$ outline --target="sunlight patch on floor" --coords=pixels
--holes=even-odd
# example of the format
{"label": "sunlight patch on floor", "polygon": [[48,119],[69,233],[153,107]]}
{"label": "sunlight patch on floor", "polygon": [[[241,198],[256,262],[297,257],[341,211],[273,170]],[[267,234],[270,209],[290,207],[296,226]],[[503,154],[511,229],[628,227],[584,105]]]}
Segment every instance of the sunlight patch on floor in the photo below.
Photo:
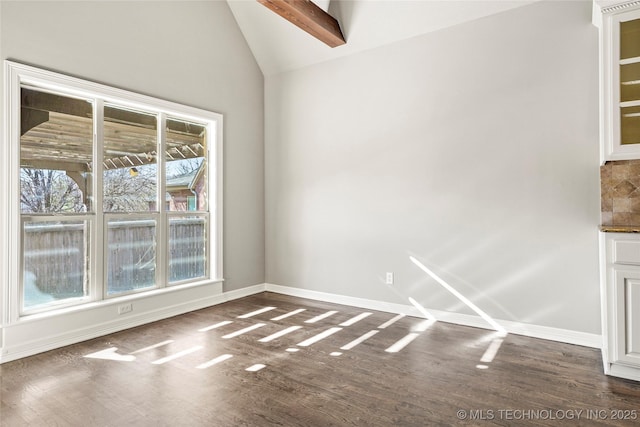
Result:
{"label": "sunlight patch on floor", "polygon": [[365,341],[379,332],[378,330],[371,330],[358,338],[345,345],[339,348],[342,350],[349,350],[360,344]]}
{"label": "sunlight patch on floor", "polygon": [[273,307],[269,306],[243,315],[237,316],[237,318],[244,319],[252,317],[257,315],[260,314],[276,309],[276,307]]}
{"label": "sunlight patch on floor", "polygon": [[406,315],[403,314],[399,314],[396,316],[384,323],[379,326],[378,325],[378,329],[385,329],[406,316]]}
{"label": "sunlight patch on floor", "polygon": [[503,342],[503,339],[494,339],[489,346],[485,352],[481,359],[481,362],[487,363],[491,363],[494,359]]}
{"label": "sunlight patch on floor", "polygon": [[[372,315],[372,312],[363,312],[344,321],[337,326],[331,327],[298,343],[295,347],[289,347],[284,350],[289,353],[299,352],[302,347],[308,347],[342,330],[346,327],[351,326]],[[130,362],[137,360],[134,355],[163,347],[176,342],[172,340],[166,340],[139,349],[129,354],[121,354],[117,352],[118,348],[112,347],[89,354],[83,357],[99,359]],[[328,354],[333,357],[337,357],[368,340],[405,317],[405,314],[398,314],[375,328],[361,335],[344,345],[338,350]],[[436,322],[434,318],[427,318],[413,324],[408,334],[386,349],[386,353],[396,353],[402,350]],[[149,363],[156,365],[161,365],[196,352],[202,350],[204,346],[196,346],[165,356]],[[266,344],[304,328],[302,325],[293,325],[256,340]],[[227,333],[220,338],[224,339],[231,339],[264,327],[268,323],[256,323],[241,329]],[[491,363],[502,341],[494,339],[485,352],[481,360],[482,363]],[[235,357],[231,354],[223,354],[194,367],[198,369],[206,369]],[[205,332],[217,329],[235,323],[231,320],[224,320],[199,329],[198,332]],[[336,310],[330,310],[305,321],[305,323],[316,323],[340,312]],[[277,307],[268,306],[237,317],[240,318],[249,318],[272,310]],[[275,317],[270,320],[281,320],[306,311],[307,310],[300,308]],[[254,372],[263,369],[265,365],[256,363],[245,370]],[[486,369],[485,365],[478,364],[478,369]]]}
{"label": "sunlight patch on floor", "polygon": [[371,315],[373,313],[368,312],[364,312],[340,324],[340,326],[350,326],[367,317]]}
{"label": "sunlight patch on floor", "polygon": [[223,339],[230,339],[249,332],[267,325],[264,323],[259,323],[242,329],[232,333],[222,336]]}
{"label": "sunlight patch on floor", "polygon": [[309,324],[315,323],[319,321],[329,317],[339,312],[335,311],[329,311],[325,313],[324,313],[306,321],[304,322],[307,323],[311,323]]}
{"label": "sunlight patch on floor", "polygon": [[411,331],[416,332],[423,332],[433,325],[436,321],[432,319],[428,319],[419,323],[413,327],[412,326]]}
{"label": "sunlight patch on floor", "polygon": [[136,357],[132,355],[123,355],[117,353],[118,347],[112,347],[107,349],[92,353],[84,356],[86,358],[90,358],[108,360],[130,362],[136,360]]}
{"label": "sunlight patch on floor", "polygon": [[204,347],[200,346],[195,346],[191,348],[190,348],[166,357],[157,360],[152,362],[152,364],[159,365],[163,364],[168,362],[179,358],[195,352],[200,350]]}
{"label": "sunlight patch on floor", "polygon": [[342,328],[338,327],[333,327],[325,331],[297,344],[298,346],[305,347],[309,346],[319,341],[328,337],[333,334],[342,330]]}
{"label": "sunlight patch on floor", "polygon": [[221,321],[221,322],[214,324],[210,326],[205,327],[198,330],[200,332],[205,332],[233,323],[233,321]]}
{"label": "sunlight patch on floor", "polygon": [[174,342],[174,340],[167,340],[162,342],[148,346],[130,353],[131,355],[136,354],[144,352],[161,347],[169,344]]}
{"label": "sunlight patch on floor", "polygon": [[420,335],[419,333],[414,333],[412,332],[407,335],[385,350],[385,352],[392,353],[396,353],[402,350],[403,349]]}
{"label": "sunlight patch on floor", "polygon": [[492,362],[497,354],[504,340],[503,338],[496,338],[491,342],[480,360],[481,364],[476,365],[476,368],[481,369],[488,369],[488,364]]}
{"label": "sunlight patch on floor", "polygon": [[275,317],[270,320],[275,321],[277,321],[282,320],[286,318],[290,317],[302,312],[306,311],[306,309],[297,309],[295,310],[294,310],[285,314]]}
{"label": "sunlight patch on floor", "polygon": [[260,342],[269,342],[273,340],[278,338],[295,331],[302,328],[302,326],[292,326],[290,327],[285,329],[268,336],[263,338],[258,341]]}
{"label": "sunlight patch on floor", "polygon": [[252,372],[256,372],[266,367],[266,365],[262,364],[255,364],[245,369],[247,371]]}
{"label": "sunlight patch on floor", "polygon": [[219,356],[207,362],[201,364],[196,367],[198,369],[205,369],[215,365],[229,359],[233,357],[231,354],[225,354],[220,356]]}

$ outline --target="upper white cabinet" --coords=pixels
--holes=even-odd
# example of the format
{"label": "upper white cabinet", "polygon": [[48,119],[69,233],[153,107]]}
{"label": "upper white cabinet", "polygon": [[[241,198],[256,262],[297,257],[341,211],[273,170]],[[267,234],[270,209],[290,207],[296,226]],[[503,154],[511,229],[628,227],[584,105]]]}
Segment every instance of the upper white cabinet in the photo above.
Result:
{"label": "upper white cabinet", "polygon": [[601,161],[635,159],[640,159],[640,0],[630,1],[605,1],[595,0],[593,20],[600,30],[600,101]]}

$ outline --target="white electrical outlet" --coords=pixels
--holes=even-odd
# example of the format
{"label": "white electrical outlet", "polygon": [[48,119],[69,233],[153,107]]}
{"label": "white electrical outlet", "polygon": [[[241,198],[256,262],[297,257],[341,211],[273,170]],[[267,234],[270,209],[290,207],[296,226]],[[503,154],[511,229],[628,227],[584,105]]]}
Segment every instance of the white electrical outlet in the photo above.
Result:
{"label": "white electrical outlet", "polygon": [[386,284],[388,285],[392,285],[394,282],[394,276],[393,272],[387,272],[386,275]]}
{"label": "white electrical outlet", "polygon": [[121,315],[132,311],[132,304],[130,303],[126,304],[124,304],[117,307],[118,314]]}

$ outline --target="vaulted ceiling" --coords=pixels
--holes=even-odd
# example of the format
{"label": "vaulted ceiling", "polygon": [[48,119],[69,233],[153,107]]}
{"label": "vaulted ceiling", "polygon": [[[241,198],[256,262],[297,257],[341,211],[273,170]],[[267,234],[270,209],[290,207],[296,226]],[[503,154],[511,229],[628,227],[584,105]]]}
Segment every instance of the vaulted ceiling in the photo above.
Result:
{"label": "vaulted ceiling", "polygon": [[473,20],[532,3],[538,0],[396,0],[331,0],[328,7],[328,12],[339,21],[343,33],[347,41],[345,45],[331,48],[278,15],[255,0],[226,0],[239,26],[263,73],[268,76],[349,55]]}

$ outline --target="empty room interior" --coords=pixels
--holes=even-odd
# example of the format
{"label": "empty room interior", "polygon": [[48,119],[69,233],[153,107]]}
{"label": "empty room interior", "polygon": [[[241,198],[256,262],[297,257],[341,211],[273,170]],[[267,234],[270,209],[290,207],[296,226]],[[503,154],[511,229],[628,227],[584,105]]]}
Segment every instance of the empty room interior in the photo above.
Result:
{"label": "empty room interior", "polygon": [[222,426],[637,425],[640,421],[640,2],[631,0],[413,0],[1,1],[0,6],[0,327],[0,426]]}

